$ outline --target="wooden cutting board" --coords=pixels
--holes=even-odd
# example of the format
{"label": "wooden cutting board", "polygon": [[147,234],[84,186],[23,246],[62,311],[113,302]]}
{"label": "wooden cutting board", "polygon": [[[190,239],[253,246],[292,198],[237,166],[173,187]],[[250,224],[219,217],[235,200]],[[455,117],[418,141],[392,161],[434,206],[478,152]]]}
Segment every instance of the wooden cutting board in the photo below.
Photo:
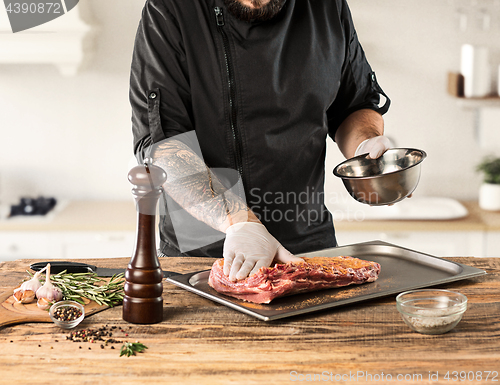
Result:
{"label": "wooden cutting board", "polygon": [[[16,302],[12,294],[14,289],[0,294],[0,328],[9,325],[32,322],[52,322],[48,311],[39,309],[35,301],[29,304],[23,304]],[[105,305],[99,305],[95,302],[84,298],[85,303],[84,307],[85,311],[85,316],[91,315],[109,308]]]}

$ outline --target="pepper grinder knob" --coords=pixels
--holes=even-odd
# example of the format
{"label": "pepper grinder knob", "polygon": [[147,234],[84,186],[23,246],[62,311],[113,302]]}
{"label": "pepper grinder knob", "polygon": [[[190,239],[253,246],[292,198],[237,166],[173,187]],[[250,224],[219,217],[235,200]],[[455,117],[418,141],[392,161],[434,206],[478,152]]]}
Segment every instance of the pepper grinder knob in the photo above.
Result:
{"label": "pepper grinder knob", "polygon": [[133,255],[126,269],[124,290],[125,294],[123,302],[123,319],[128,322],[136,324],[151,324],[161,322],[163,318],[163,300],[162,296],[163,288],[162,282],[163,278],[162,270],[157,256],[155,235],[156,211],[158,200],[162,192],[162,186],[168,177],[162,168],[146,163],[132,168],[128,175],[128,179],[134,186],[132,190],[136,203],[137,214],[137,222],[136,241]]}

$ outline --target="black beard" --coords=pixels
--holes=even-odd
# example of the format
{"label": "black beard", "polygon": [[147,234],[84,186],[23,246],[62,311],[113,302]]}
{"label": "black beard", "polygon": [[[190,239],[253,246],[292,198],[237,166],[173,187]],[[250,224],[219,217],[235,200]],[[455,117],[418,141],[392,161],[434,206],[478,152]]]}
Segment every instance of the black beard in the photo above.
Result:
{"label": "black beard", "polygon": [[265,21],[272,19],[278,14],[285,4],[286,0],[271,0],[265,5],[261,6],[261,0],[252,0],[253,5],[257,8],[250,8],[244,5],[238,0],[223,0],[229,12],[238,19],[246,22]]}

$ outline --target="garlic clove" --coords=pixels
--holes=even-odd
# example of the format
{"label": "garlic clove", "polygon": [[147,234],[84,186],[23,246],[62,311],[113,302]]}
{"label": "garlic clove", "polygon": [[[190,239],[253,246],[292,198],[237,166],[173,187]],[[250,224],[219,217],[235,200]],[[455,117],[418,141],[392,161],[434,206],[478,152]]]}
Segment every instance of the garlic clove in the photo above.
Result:
{"label": "garlic clove", "polygon": [[47,300],[47,299],[42,297],[38,299],[37,304],[38,308],[42,309],[40,310],[45,310],[49,309],[52,303],[51,301]]}
{"label": "garlic clove", "polygon": [[23,296],[23,291],[19,288],[14,291],[13,296],[16,301],[17,302],[21,302],[21,300]]}
{"label": "garlic clove", "polygon": [[14,297],[17,302],[25,304],[33,302],[35,298],[35,292],[31,290],[18,290],[14,292]]}

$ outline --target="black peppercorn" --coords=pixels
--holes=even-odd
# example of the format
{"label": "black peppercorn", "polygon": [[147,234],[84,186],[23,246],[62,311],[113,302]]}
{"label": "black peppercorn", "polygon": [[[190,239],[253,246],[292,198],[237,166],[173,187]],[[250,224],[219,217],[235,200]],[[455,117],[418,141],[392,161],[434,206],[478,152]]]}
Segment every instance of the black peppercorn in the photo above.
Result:
{"label": "black peppercorn", "polygon": [[71,306],[65,306],[59,308],[55,310],[54,314],[54,318],[55,318],[60,321],[72,321],[77,319],[82,315],[82,311],[79,309],[75,307]]}

